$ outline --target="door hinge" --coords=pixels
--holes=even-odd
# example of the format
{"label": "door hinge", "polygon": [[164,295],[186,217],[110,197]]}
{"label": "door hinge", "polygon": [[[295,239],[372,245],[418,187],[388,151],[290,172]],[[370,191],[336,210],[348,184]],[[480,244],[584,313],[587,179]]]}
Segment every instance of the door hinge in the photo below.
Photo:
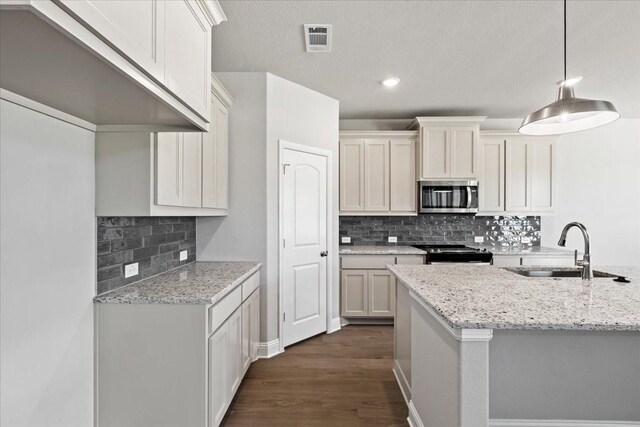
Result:
{"label": "door hinge", "polygon": [[287,247],[286,246],[286,239],[283,238],[283,248]]}
{"label": "door hinge", "polygon": [[283,322],[287,321],[286,320],[286,313],[283,313]]}

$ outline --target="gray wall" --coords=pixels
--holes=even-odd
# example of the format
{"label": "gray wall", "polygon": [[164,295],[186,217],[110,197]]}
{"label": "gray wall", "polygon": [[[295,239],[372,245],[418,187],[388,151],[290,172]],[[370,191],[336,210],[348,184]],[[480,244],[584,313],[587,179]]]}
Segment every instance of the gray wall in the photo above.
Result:
{"label": "gray wall", "polygon": [[[468,215],[435,214],[390,217],[378,216],[340,216],[340,236],[349,236],[352,240],[352,244],[377,245],[387,244],[389,236],[396,236],[399,244],[474,244],[474,236],[484,236],[484,244],[492,246],[519,246],[523,247],[540,245],[540,217],[484,217]],[[530,242],[522,243],[521,237],[529,238]]]}
{"label": "gray wall", "polygon": [[[195,261],[196,255],[196,224],[195,217],[97,217],[97,290],[98,294],[112,290],[167,271],[172,269]],[[138,263],[139,274],[125,279],[124,274],[124,264]],[[187,260],[179,261],[179,255],[182,250],[187,250]]]}
{"label": "gray wall", "polygon": [[93,309],[92,298],[95,294],[96,230],[94,211],[95,182],[94,163],[94,133],[6,101],[0,100],[1,197],[0,348],[1,369],[0,384],[0,425],[11,427],[44,426],[85,427],[93,424]]}

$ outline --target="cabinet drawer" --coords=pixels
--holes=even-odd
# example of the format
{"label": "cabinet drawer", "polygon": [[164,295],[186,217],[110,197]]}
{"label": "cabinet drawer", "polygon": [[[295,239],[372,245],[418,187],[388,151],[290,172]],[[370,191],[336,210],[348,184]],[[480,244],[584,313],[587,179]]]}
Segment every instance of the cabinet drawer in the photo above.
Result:
{"label": "cabinet drawer", "polygon": [[341,257],[341,267],[344,269],[385,269],[386,264],[395,264],[395,255],[347,255]]}
{"label": "cabinet drawer", "polygon": [[260,273],[256,272],[242,283],[242,301],[246,300],[253,292],[253,291],[259,287],[260,283]]}
{"label": "cabinet drawer", "polygon": [[420,255],[404,255],[400,256],[396,256],[396,264],[424,264],[425,262],[424,256]]}
{"label": "cabinet drawer", "polygon": [[208,309],[208,334],[210,334],[217,330],[232,313],[241,305],[242,299],[242,288],[238,286],[221,300]]}

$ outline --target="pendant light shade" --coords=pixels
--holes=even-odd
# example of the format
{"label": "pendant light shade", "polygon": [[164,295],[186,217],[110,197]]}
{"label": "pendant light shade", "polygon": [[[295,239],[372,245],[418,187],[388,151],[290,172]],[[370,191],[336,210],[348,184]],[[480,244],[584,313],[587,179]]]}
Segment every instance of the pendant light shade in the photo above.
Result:
{"label": "pendant light shade", "polygon": [[578,82],[580,78],[567,80],[566,73],[566,8],[567,2],[564,0],[564,79],[560,84],[556,101],[528,115],[522,122],[519,132],[528,135],[554,135],[575,132],[593,128],[610,123],[618,119],[620,115],[612,103],[607,101],[576,98],[571,80]]}
{"label": "pendant light shade", "polygon": [[562,85],[558,91],[558,96],[556,101],[530,114],[524,120],[518,132],[528,135],[551,135],[575,132],[593,128],[613,122],[621,116],[609,101],[575,98],[573,87]]}

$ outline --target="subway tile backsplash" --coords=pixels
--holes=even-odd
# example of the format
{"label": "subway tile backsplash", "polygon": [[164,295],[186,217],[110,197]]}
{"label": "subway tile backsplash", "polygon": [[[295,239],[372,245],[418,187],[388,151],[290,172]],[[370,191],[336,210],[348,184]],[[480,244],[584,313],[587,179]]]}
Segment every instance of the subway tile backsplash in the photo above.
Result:
{"label": "subway tile backsplash", "polygon": [[[167,271],[182,265],[194,262],[196,255],[196,222],[195,217],[97,217],[97,293],[100,294]],[[124,279],[124,265],[138,261],[138,275]],[[185,261],[179,261],[179,252],[186,249],[188,257]]]}
{"label": "subway tile backsplash", "polygon": [[388,236],[396,236],[398,240],[397,244],[474,244],[474,236],[484,236],[484,244],[492,246],[540,246],[540,216],[519,217],[511,216],[503,216],[487,217],[459,214],[422,214],[417,216],[340,216],[339,236],[350,236],[352,245],[383,245],[388,244]]}

